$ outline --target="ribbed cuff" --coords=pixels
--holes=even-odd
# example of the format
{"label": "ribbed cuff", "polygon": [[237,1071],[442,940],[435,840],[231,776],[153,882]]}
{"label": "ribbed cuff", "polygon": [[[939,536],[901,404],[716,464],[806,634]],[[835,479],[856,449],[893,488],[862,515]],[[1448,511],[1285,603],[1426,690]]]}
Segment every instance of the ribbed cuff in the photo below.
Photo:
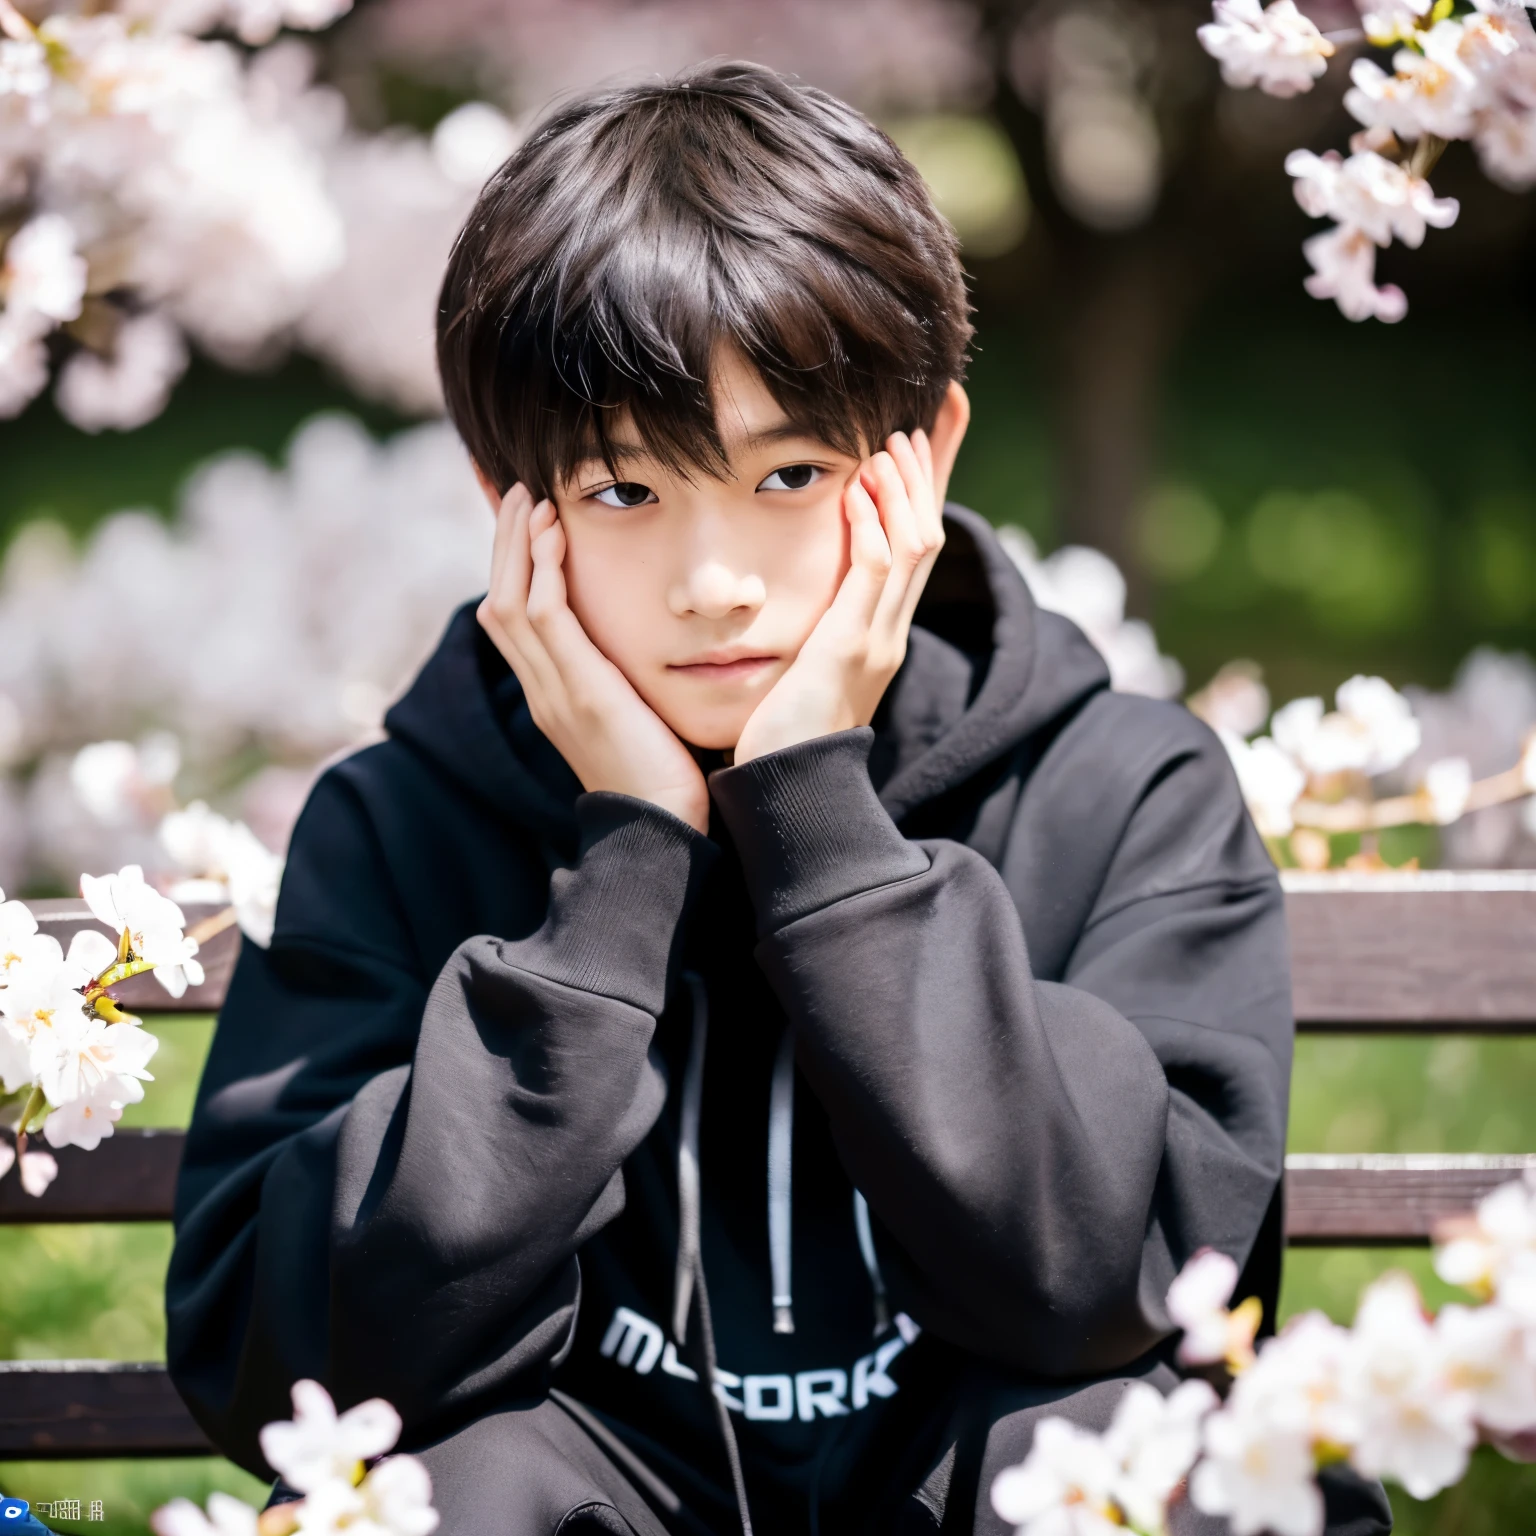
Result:
{"label": "ribbed cuff", "polygon": [[574,803],[580,831],[580,850],[574,867],[553,874],[548,916],[535,941],[542,952],[538,971],[549,979],[626,1002],[654,1016],[662,1011],[676,973],[686,918],[719,848],[691,826],[653,804],[624,795],[602,792],[582,794]]}
{"label": "ribbed cuff", "polygon": [[814,739],[710,775],[709,787],[737,849],[763,936],[848,896],[923,873],[929,867],[925,854],[903,837],[879,801],[868,775],[868,757],[875,733],[864,727]]}

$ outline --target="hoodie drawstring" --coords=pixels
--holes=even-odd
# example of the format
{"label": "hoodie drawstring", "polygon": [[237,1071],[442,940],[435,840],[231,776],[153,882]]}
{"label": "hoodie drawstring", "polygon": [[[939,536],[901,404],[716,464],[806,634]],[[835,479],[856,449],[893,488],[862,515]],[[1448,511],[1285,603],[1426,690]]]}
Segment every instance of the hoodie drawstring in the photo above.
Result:
{"label": "hoodie drawstring", "polygon": [[741,1457],[727,1407],[717,1382],[718,1368],[711,1313],[702,1264],[701,1245],[699,1139],[708,1019],[707,993],[702,978],[693,971],[684,973],[692,999],[692,1036],[683,1087],[678,1157],[679,1237],[675,1275],[673,1329],[677,1345],[684,1345],[691,1303],[697,1295],[706,1389],[712,1402],[730,1470],[743,1536],[753,1536]]}
{"label": "hoodie drawstring", "polygon": [[792,1282],[792,1155],[794,1104],[794,1045],[791,1031],[786,1027],[781,1038],[771,1080],[768,1140],[768,1229],[772,1284],[773,1332],[781,1334],[794,1333]]}
{"label": "hoodie drawstring", "polygon": [[874,1244],[868,1204],[861,1192],[856,1188],[853,1195],[854,1219],[860,1250],[872,1287],[874,1302],[874,1334],[877,1338],[888,1328],[890,1320],[886,1289]]}

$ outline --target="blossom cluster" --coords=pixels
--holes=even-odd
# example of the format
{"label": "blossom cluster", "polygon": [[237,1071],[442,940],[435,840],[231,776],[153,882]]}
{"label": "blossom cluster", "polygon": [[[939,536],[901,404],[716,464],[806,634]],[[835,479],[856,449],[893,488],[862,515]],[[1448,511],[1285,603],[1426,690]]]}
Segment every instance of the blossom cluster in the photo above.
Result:
{"label": "blossom cluster", "polygon": [[326,1389],[311,1380],[301,1380],[291,1388],[295,1419],[265,1425],[259,1437],[263,1457],[300,1499],[274,1505],[261,1514],[238,1499],[218,1491],[210,1496],[206,1512],[182,1497],[156,1510],[149,1521],[156,1536],[341,1536],[429,1536],[439,1525],[428,1472],[419,1460],[407,1455],[387,1455],[397,1442],[403,1425],[396,1410],[381,1398],[363,1402],[339,1415]]}
{"label": "blossom cluster", "polygon": [[1164,1536],[1171,1503],[1183,1495],[1202,1513],[1226,1519],[1234,1536],[1322,1536],[1325,1504],[1317,1481],[1319,1469],[1344,1460],[1363,1476],[1391,1481],[1422,1500],[1460,1481],[1480,1440],[1524,1460],[1536,1449],[1536,1178],[1497,1189],[1470,1215],[1438,1234],[1437,1271],[1443,1280],[1472,1289],[1481,1305],[1449,1304],[1431,1317],[1411,1278],[1392,1272],[1367,1287],[1349,1329],[1316,1312],[1300,1315],[1255,1351],[1256,1301],[1227,1311],[1240,1274],[1232,1258],[1208,1249],[1194,1257],[1175,1281],[1166,1299],[1170,1321],[1184,1332],[1178,1356],[1187,1367],[1224,1368],[1235,1378],[1223,1403],[1203,1380],[1188,1381],[1166,1399],[1145,1383],[1130,1388],[1102,1436],[1053,1418],[1042,1421],[1026,1462],[999,1475],[991,1490],[994,1510],[1023,1536],[1108,1536],[1127,1527],[1146,1536]]}
{"label": "blossom cluster", "polygon": [[1305,285],[1314,298],[1332,298],[1348,319],[1396,321],[1406,313],[1407,301],[1400,287],[1375,282],[1376,252],[1396,240],[1416,249],[1429,227],[1447,228],[1460,213],[1456,199],[1436,198],[1426,178],[1447,142],[1472,141],[1486,175],[1514,191],[1536,186],[1536,32],[1520,0],[1473,0],[1470,10],[1444,0],[1359,0],[1361,30],[1326,36],[1288,0],[1214,0],[1214,20],[1199,29],[1200,42],[1220,62],[1227,83],[1286,98],[1311,89],[1340,45],[1349,42],[1390,50],[1390,72],[1369,56],[1354,59],[1344,106],[1363,127],[1350,141],[1350,155],[1295,150],[1286,160],[1298,203],[1308,215],[1334,222],[1302,247],[1313,270]]}
{"label": "blossom cluster", "polygon": [[125,1106],[140,1101],[158,1041],[118,1007],[109,988],[134,975],[149,970],[173,997],[204,981],[197,939],[185,933],[182,909],[145,882],[141,868],[129,865],[114,875],[81,878],[81,892],[93,916],[117,939],[90,928],[76,932],[66,953],[56,938],[41,932],[28,906],[0,899],[0,1097],[25,1096],[14,1123],[17,1147],[0,1142],[0,1177],[20,1156],[22,1180],[29,1193],[39,1196],[58,1171],[49,1154],[26,1151],[27,1134],[38,1125],[50,1147],[74,1146],[91,1151],[110,1135]]}
{"label": "blossom cluster", "polygon": [[482,103],[452,113],[429,144],[410,134],[364,135],[351,128],[342,95],[316,82],[310,48],[279,29],[320,30],[350,9],[351,0],[123,0],[87,8],[51,5],[38,23],[0,1],[0,417],[15,415],[48,385],[55,333],[67,339],[55,397],[61,411],[83,430],[132,429],[157,416],[188,362],[188,338],[226,366],[262,365],[295,341],[327,357],[364,390],[413,410],[436,410],[439,402],[431,350],[432,297],[450,244],[479,187],[516,141],[510,123]]}
{"label": "blossom cluster", "polygon": [[[318,764],[377,735],[385,707],[429,654],[455,607],[484,589],[493,525],[458,438],[443,422],[412,429],[381,445],[349,418],[326,415],[300,429],[278,469],[243,451],[219,457],[194,474],[172,521],[129,510],[106,519],[79,553],[56,524],[32,523],[16,534],[0,572],[0,877],[7,883],[71,885],[78,869],[140,863],[151,873],[206,873],[166,859],[159,823],[182,800],[202,798],[246,822],[261,842],[280,851]],[[109,626],[57,623],[59,612],[88,612],[104,585],[136,594]],[[3,826],[9,819],[18,845],[7,864]]]}
{"label": "blossom cluster", "polygon": [[1333,711],[1318,696],[1294,699],[1270,716],[1268,734],[1246,738],[1261,725],[1268,706],[1266,695],[1255,719],[1255,681],[1237,670],[1192,699],[1190,704],[1216,728],[1233,762],[1242,792],[1261,833],[1270,838],[1288,838],[1300,827],[1322,832],[1368,831],[1411,822],[1449,826],[1469,810],[1516,800],[1536,793],[1536,733],[1526,736],[1516,765],[1478,781],[1466,756],[1448,756],[1426,763],[1413,793],[1377,800],[1371,782],[1402,768],[1419,754],[1424,732],[1409,699],[1380,677],[1357,675],[1338,687]]}

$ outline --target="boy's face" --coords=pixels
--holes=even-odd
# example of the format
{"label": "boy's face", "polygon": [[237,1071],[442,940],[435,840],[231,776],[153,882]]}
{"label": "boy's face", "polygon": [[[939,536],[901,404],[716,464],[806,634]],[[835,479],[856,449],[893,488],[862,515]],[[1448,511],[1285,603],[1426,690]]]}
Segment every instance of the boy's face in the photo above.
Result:
{"label": "boy's face", "polygon": [[841,498],[861,461],[795,429],[751,365],[728,354],[716,372],[716,417],[730,468],[721,480],[697,473],[692,483],[648,457],[643,442],[625,443],[618,454],[619,481],[600,460],[583,464],[552,496],[568,542],[564,566],[570,606],[597,648],[615,664],[654,712],[683,740],[703,748],[732,749],[758,703],[789,667],[837,592],[848,565],[848,529]]}

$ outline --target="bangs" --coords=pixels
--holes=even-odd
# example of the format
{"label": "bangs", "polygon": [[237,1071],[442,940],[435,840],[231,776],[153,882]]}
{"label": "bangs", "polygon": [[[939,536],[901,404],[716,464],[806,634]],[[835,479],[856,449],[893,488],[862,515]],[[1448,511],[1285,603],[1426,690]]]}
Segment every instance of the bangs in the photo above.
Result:
{"label": "bangs", "polygon": [[920,179],[889,141],[849,107],[754,66],[725,64],[672,83],[614,92],[569,107],[529,140],[487,187],[451,258],[439,319],[439,358],[449,410],[477,463],[502,491],[519,479],[541,498],[594,458],[618,476],[616,442],[635,440],[668,469],[691,478],[727,472],[711,381],[723,351],[733,349],[754,367],[793,425],[841,452],[863,456],[896,431],[930,425],[950,379],[962,376],[970,326],[953,234],[933,210]]}

